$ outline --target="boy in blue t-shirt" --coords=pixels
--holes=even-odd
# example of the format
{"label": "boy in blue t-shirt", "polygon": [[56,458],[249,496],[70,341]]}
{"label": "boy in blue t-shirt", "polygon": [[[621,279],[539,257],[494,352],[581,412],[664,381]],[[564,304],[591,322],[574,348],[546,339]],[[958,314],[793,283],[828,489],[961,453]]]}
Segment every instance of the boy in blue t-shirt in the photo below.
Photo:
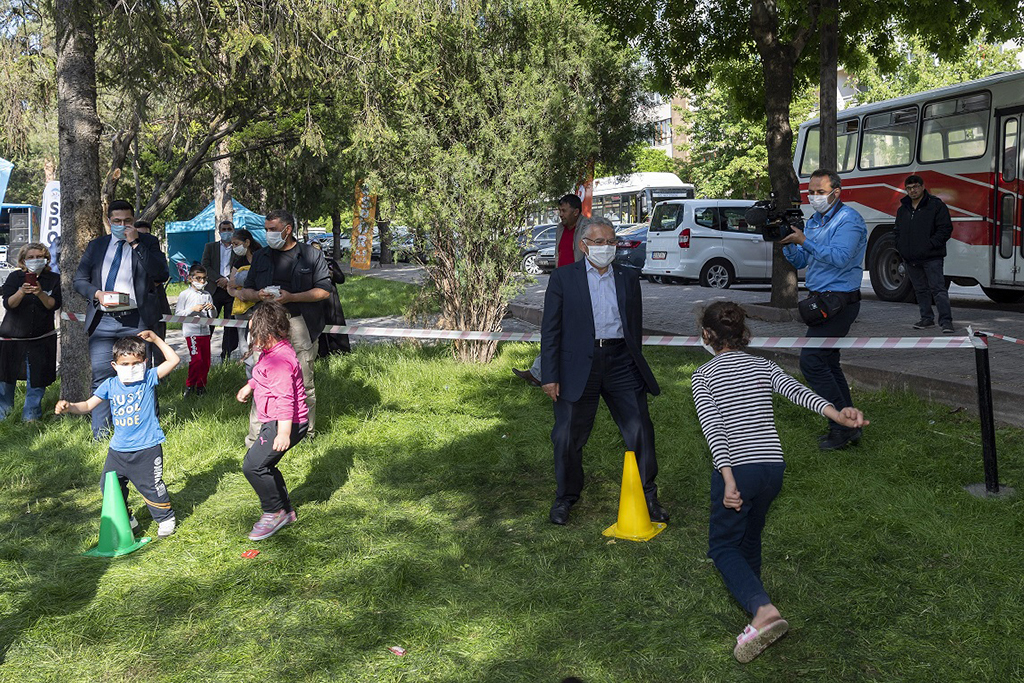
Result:
{"label": "boy in blue t-shirt", "polygon": [[[176,520],[162,476],[163,466],[162,444],[165,438],[155,414],[155,392],[158,381],[168,375],[181,361],[174,350],[152,331],[144,330],[139,335],[121,338],[114,343],[112,351],[115,376],[104,381],[87,401],[74,403],[63,400],[57,402],[54,413],[88,414],[105,400],[109,401],[113,420],[113,432],[103,473],[113,470],[117,472],[126,506],[128,499],[128,482],[132,482],[144,499],[158,525],[158,537],[163,538],[175,532]],[[157,368],[146,371],[146,341],[155,344],[165,359]],[[131,514],[131,528],[136,529],[139,524]],[[102,490],[104,477],[100,477]]]}

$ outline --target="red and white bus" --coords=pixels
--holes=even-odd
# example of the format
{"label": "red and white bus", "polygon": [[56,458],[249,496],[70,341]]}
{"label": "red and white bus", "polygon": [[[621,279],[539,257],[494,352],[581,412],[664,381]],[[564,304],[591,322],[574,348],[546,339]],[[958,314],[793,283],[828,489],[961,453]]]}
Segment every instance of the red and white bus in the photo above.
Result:
{"label": "red and white bus", "polygon": [[[838,112],[838,171],[843,180],[842,200],[860,212],[868,226],[868,245],[865,262],[873,288],[880,299],[890,301],[912,300],[913,291],[895,246],[892,229],[907,175],[921,175],[929,192],[943,199],[950,211],[954,227],[944,264],[947,279],[964,286],[979,285],[994,302],[1009,303],[1024,300],[1024,245],[1021,216],[1024,211],[1024,173],[1022,135],[1024,120],[1024,71],[1015,71],[886,101],[846,109]],[[818,118],[800,125],[794,162],[804,203],[810,174],[818,167],[820,130]]]}

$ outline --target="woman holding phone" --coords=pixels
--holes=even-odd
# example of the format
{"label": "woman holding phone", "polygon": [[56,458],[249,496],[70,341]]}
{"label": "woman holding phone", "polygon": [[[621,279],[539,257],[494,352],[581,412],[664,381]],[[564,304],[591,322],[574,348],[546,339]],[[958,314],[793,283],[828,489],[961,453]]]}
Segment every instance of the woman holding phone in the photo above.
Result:
{"label": "woman holding phone", "polygon": [[60,309],[62,300],[59,276],[51,271],[49,265],[51,257],[48,248],[40,243],[29,243],[20,248],[17,264],[19,269],[12,272],[2,286],[2,296],[5,315],[0,327],[0,419],[6,417],[13,407],[16,381],[27,380],[26,398],[21,418],[26,422],[36,421],[42,416],[41,403],[46,387],[56,379],[57,337],[55,327],[55,311]]}

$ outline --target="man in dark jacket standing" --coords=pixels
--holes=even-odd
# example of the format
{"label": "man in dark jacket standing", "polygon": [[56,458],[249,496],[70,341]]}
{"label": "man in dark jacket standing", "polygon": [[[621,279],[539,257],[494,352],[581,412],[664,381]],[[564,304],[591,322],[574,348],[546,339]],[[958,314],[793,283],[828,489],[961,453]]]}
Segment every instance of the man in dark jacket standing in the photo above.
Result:
{"label": "man in dark jacket standing", "polygon": [[896,215],[894,231],[897,248],[904,261],[919,304],[921,319],[913,325],[914,329],[925,329],[935,325],[931,304],[933,298],[938,312],[938,321],[943,333],[954,334],[950,303],[944,277],[943,262],[946,252],[946,242],[951,238],[952,226],[949,210],[941,199],[927,192],[922,177],[912,174],[905,181],[907,196],[902,199]]}
{"label": "man in dark jacket standing", "polygon": [[651,521],[666,522],[670,517],[658,501],[656,480],[657,470],[653,425],[648,411],[647,394],[657,395],[661,390],[642,354],[642,298],[637,274],[612,264],[617,246],[613,225],[604,217],[594,219],[576,236],[576,246],[586,258],[556,269],[550,278],[545,297],[541,345],[542,389],[554,402],[555,425],[552,434],[556,480],[556,497],[548,517],[553,524],[565,525],[571,508],[581,496],[584,475],[582,455],[594,422],[599,400],[603,397],[628,449],[634,451]]}

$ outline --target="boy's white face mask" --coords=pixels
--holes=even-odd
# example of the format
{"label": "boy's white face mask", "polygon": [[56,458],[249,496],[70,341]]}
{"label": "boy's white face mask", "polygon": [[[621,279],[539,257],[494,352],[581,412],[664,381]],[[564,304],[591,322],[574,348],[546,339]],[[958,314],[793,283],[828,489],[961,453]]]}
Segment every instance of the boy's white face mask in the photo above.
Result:
{"label": "boy's white face mask", "polygon": [[144,380],[146,368],[144,363],[137,363],[132,365],[123,365],[115,364],[114,368],[120,381],[124,384],[128,384]]}

